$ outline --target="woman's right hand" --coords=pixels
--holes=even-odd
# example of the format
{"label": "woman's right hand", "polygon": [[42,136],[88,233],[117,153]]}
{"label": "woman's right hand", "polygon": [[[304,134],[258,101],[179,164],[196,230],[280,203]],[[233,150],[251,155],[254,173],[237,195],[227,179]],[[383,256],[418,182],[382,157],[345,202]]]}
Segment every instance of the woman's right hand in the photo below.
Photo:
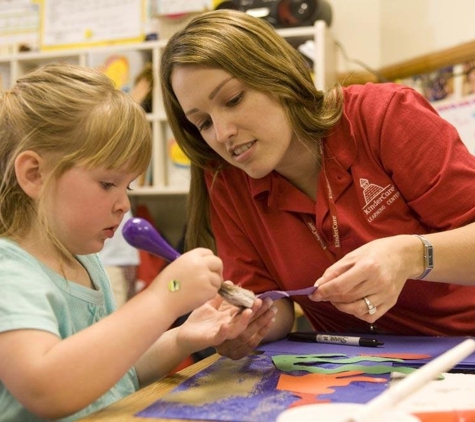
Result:
{"label": "woman's right hand", "polygon": [[172,303],[174,312],[177,312],[177,316],[183,315],[202,305],[209,300],[215,297],[223,281],[222,273],[223,269],[223,264],[221,259],[215,255],[211,250],[204,248],[196,248],[182,255],[162,270],[149,287],[156,290],[162,299],[168,303]]}
{"label": "woman's right hand", "polygon": [[223,343],[216,347],[216,353],[234,360],[238,360],[252,352],[262,341],[271,329],[277,309],[271,299],[261,300],[257,298],[252,308],[253,316],[247,327],[239,336],[234,339],[224,341]]}

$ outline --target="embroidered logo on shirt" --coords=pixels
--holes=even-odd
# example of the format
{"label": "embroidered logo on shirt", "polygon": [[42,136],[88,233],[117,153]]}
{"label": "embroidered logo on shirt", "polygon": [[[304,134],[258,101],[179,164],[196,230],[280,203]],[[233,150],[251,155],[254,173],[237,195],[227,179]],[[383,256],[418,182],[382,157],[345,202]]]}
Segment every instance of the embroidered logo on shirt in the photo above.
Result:
{"label": "embroidered logo on shirt", "polygon": [[365,204],[363,207],[363,212],[367,217],[367,221],[370,222],[377,218],[380,214],[398,198],[400,194],[392,184],[390,184],[384,187],[371,183],[366,179],[360,178],[360,186],[362,187]]}

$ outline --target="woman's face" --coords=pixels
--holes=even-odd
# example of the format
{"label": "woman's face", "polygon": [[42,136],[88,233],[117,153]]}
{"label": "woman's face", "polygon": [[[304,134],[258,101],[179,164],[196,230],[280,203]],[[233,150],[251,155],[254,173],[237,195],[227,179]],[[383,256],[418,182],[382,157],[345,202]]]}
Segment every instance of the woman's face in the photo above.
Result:
{"label": "woman's face", "polygon": [[181,106],[189,121],[197,127],[206,143],[227,162],[243,170],[252,178],[262,178],[274,170],[283,169],[291,165],[296,154],[289,154],[293,133],[283,108],[277,97],[252,89],[225,71],[220,69],[191,66],[178,66],[173,71],[171,80],[173,89]]}

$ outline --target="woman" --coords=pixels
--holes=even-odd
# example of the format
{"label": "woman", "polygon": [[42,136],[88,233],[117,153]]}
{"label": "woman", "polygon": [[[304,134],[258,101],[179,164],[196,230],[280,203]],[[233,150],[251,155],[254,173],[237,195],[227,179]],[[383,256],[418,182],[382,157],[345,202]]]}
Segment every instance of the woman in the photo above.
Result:
{"label": "woman", "polygon": [[[160,76],[166,111],[176,140],[192,161],[192,175],[187,246],[212,246],[215,239],[218,254],[224,261],[225,277],[258,293],[268,290],[319,286],[313,294],[295,298],[316,330],[334,332],[379,332],[409,335],[475,335],[475,261],[472,256],[475,250],[475,157],[469,154],[454,128],[438,116],[424,98],[410,88],[394,84],[336,87],[327,93],[317,91],[302,57],[264,21],[236,11],[212,11],[197,17],[171,38],[162,56]],[[248,328],[238,339],[221,344],[219,353],[239,359],[263,340],[268,341],[284,337],[293,325],[293,306],[288,299],[274,303],[278,311],[272,324],[272,307],[265,303]]]}

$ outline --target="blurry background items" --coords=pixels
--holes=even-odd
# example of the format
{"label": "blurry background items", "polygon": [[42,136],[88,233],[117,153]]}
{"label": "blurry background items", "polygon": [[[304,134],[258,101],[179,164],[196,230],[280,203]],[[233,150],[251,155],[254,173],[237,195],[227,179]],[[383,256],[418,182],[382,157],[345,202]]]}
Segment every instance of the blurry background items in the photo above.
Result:
{"label": "blurry background items", "polygon": [[231,9],[243,11],[253,16],[265,19],[273,26],[278,28],[302,26],[312,26],[316,20],[324,20],[328,27],[332,21],[332,10],[330,4],[324,0],[225,0],[215,5],[215,9]]}
{"label": "blurry background items", "polygon": [[207,9],[209,4],[209,0],[157,0],[155,5],[156,7],[156,13],[159,15],[170,15],[168,16],[186,14],[192,12],[202,12]]}
{"label": "blurry background items", "polygon": [[130,92],[130,94],[134,100],[144,108],[145,112],[150,113],[152,112],[152,100],[153,78],[153,72],[152,63],[148,61],[144,66],[140,73],[135,77],[134,84]]}
{"label": "blurry background items", "polygon": [[130,90],[130,70],[129,59],[125,55],[117,54],[113,54],[104,58],[104,62],[97,67],[111,79],[116,87],[126,92]]}
{"label": "blurry background items", "polygon": [[463,95],[466,95],[475,94],[475,61],[470,61],[463,64],[463,70],[465,77],[463,84]]}
{"label": "blurry background items", "polygon": [[39,5],[28,0],[15,0],[17,1],[0,0],[0,56],[14,53],[20,51],[37,50],[39,45],[40,17],[40,10]]}
{"label": "blurry background items", "polygon": [[144,4],[142,0],[113,1],[105,0],[48,0],[42,2],[41,21],[41,49],[59,49],[95,45],[108,45],[112,43],[131,42],[139,42],[144,40]]}
{"label": "blurry background items", "polygon": [[140,261],[139,251],[135,248],[129,245],[125,240],[122,234],[122,228],[126,221],[133,217],[130,211],[124,215],[121,225],[120,225],[111,239],[107,239],[102,250],[99,252],[99,256],[109,276],[116,301],[118,307],[122,305],[136,293],[137,271]]}
{"label": "blurry background items", "polygon": [[167,143],[168,161],[167,159],[168,167],[168,184],[171,186],[189,188],[190,180],[190,167],[191,163],[189,159],[181,149],[174,138],[172,136]]}

